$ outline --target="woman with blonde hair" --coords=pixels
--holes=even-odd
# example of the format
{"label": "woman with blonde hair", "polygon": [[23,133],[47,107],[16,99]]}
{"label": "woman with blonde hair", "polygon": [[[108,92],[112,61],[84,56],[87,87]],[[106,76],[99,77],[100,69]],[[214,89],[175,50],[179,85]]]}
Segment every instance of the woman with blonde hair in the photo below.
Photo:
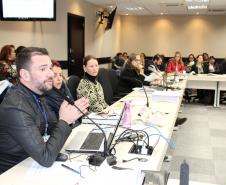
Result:
{"label": "woman with blonde hair", "polygon": [[167,68],[167,73],[173,73],[177,72],[180,73],[178,74],[183,73],[184,69],[185,71],[184,65],[181,54],[179,51],[176,51],[174,57],[175,58],[171,58],[168,63]]}

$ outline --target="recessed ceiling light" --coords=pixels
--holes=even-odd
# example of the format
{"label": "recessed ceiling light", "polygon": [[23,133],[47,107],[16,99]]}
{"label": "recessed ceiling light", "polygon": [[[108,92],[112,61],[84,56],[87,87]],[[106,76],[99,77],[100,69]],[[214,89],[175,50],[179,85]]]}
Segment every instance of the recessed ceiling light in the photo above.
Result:
{"label": "recessed ceiling light", "polygon": [[144,8],[142,7],[138,7],[139,10],[144,10]]}
{"label": "recessed ceiling light", "polygon": [[190,6],[188,6],[189,11],[190,10],[195,9],[207,9],[207,5],[193,5],[195,6],[192,5]]}
{"label": "recessed ceiling light", "polygon": [[126,9],[130,11],[140,11],[145,9],[142,7],[127,7]]}
{"label": "recessed ceiling light", "polygon": [[208,0],[185,0],[186,2],[193,3],[208,3],[210,1]]}

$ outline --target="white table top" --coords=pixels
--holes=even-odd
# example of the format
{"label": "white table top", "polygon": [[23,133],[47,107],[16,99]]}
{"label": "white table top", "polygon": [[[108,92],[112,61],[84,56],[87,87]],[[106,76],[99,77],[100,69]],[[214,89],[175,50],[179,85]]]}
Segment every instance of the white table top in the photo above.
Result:
{"label": "white table top", "polygon": [[[114,110],[118,109],[123,106],[123,101],[131,100],[132,120],[132,128],[137,129],[146,128],[147,134],[155,134],[159,132],[155,131],[157,130],[150,127],[150,122],[157,125],[162,134],[167,138],[171,138],[172,133],[174,125],[183,95],[183,91],[186,85],[186,79],[180,85],[182,89],[179,94],[178,100],[174,102],[166,102],[163,95],[163,101],[152,101],[152,97],[150,92],[148,92],[149,99],[150,103],[150,109],[145,106],[146,102],[146,98],[144,92],[140,90],[136,90],[109,107],[109,109]],[[116,146],[116,155],[118,163],[117,166],[125,166],[131,168],[138,168],[146,170],[160,170],[164,156],[165,156],[168,145],[164,139],[160,138],[159,142],[156,146],[151,156],[145,155],[129,154],[128,152],[132,144],[130,143],[121,143]],[[23,185],[34,184],[41,185],[62,184],[62,180],[64,179],[64,175],[55,174],[54,177],[49,177],[54,180],[46,180],[40,176],[42,178],[36,178],[40,173],[34,172],[34,165],[37,166],[33,159],[28,158],[23,161],[6,172],[0,176],[0,185]],[[91,125],[83,124],[76,128],[75,128],[63,147],[62,152],[64,152],[64,149],[73,137],[76,136],[76,133],[82,130],[90,130],[95,126]],[[45,170],[47,174],[54,174],[56,170],[60,173],[58,170],[57,165],[59,166],[59,162],[55,162],[53,166],[49,168],[39,167],[41,170]],[[121,159],[129,159],[135,157],[140,157],[149,159],[147,162],[139,162],[135,160],[127,163],[121,163]],[[86,162],[86,156],[82,156],[77,159],[73,159],[73,161],[78,162],[82,160]],[[150,136],[150,141],[152,144],[156,142],[158,137],[156,136]],[[137,113],[143,113],[143,118],[146,123],[143,123]],[[120,127],[116,135],[117,135],[124,130]],[[30,178],[29,174],[33,174],[34,176],[34,181]],[[71,184],[71,181],[66,184]],[[65,179],[67,176],[65,174]],[[34,175],[36,173],[38,175]]]}
{"label": "white table top", "polygon": [[189,81],[194,81],[198,80],[203,81],[226,81],[226,75],[209,74],[208,74],[200,74],[196,75],[189,75],[187,76]]}

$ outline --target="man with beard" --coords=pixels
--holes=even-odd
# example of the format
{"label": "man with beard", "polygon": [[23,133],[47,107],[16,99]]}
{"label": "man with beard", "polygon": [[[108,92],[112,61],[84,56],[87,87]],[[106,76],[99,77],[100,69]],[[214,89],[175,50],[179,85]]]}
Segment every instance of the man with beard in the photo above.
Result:
{"label": "man with beard", "polygon": [[[11,87],[8,91],[0,107],[0,174],[30,156],[41,165],[46,167],[50,167],[56,159],[60,151],[72,130],[71,126],[69,125],[79,118],[82,114],[73,106],[64,101],[61,105],[59,112],[59,119],[56,118],[56,115],[50,112],[45,102],[45,92],[52,89],[53,79],[52,63],[46,49],[32,47],[26,48],[17,56],[16,63],[19,82],[18,85]],[[87,98],[82,98],[74,102],[85,114],[87,112],[88,102]]]}

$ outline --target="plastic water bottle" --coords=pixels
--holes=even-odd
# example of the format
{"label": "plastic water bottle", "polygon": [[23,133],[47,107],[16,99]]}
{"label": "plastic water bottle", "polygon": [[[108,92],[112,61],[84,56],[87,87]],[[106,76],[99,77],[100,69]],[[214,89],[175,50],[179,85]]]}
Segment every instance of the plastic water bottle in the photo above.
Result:
{"label": "plastic water bottle", "polygon": [[178,71],[178,67],[177,65],[175,70],[174,77],[174,82],[177,83],[179,82],[179,76]]}
{"label": "plastic water bottle", "polygon": [[186,162],[185,160],[184,160],[180,167],[180,185],[189,185],[189,166]]}
{"label": "plastic water bottle", "polygon": [[131,128],[131,114],[130,103],[129,102],[125,102],[125,111],[122,119],[122,123],[123,127],[127,128]]}

